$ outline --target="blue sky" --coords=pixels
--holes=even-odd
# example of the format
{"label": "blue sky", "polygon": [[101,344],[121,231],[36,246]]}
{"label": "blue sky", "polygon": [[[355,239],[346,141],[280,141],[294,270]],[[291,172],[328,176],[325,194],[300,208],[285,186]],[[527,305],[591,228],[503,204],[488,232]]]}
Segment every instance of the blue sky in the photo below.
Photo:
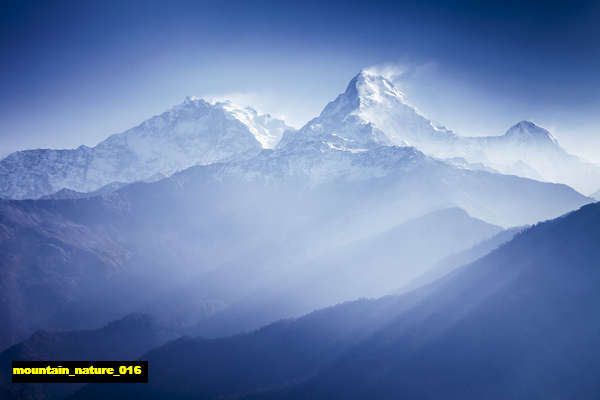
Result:
{"label": "blue sky", "polygon": [[600,2],[532,2],[416,1],[412,2],[244,1],[129,1],[125,2],[25,1],[0,0],[0,154],[31,147],[75,147],[80,144],[92,145],[182,101],[186,95],[219,98],[227,97],[286,118],[297,127],[319,112],[326,103],[334,98],[361,68],[381,64],[391,65],[404,72],[396,78],[409,100],[427,116],[464,135],[502,134],[510,125],[527,118],[552,130],[566,148],[600,163],[600,23]]}

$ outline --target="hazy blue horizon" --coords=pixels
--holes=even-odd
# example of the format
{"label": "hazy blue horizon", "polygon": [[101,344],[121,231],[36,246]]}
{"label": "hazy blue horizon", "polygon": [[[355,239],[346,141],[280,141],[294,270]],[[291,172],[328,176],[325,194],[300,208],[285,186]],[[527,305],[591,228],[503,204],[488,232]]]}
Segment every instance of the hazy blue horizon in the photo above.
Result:
{"label": "hazy blue horizon", "polygon": [[568,8],[558,2],[483,4],[475,2],[403,2],[392,5],[382,2],[315,2],[289,3],[265,1],[216,3],[179,1],[172,4],[149,1],[108,5],[100,2],[32,2],[4,1],[0,7],[0,47],[4,55],[0,71],[0,152],[2,156],[16,150],[36,147],[71,148],[82,144],[93,145],[114,133],[121,132],[183,101],[188,94],[206,98],[226,98],[283,117],[296,128],[318,114],[324,105],[345,89],[349,80],[361,69],[374,65],[392,65],[404,71],[396,80],[412,104],[430,118],[465,136],[500,135],[515,123],[526,118],[550,130],[568,151],[600,163],[600,138],[598,133],[600,98],[600,51],[596,43],[600,30],[596,23],[600,8],[596,2],[570,2]]}

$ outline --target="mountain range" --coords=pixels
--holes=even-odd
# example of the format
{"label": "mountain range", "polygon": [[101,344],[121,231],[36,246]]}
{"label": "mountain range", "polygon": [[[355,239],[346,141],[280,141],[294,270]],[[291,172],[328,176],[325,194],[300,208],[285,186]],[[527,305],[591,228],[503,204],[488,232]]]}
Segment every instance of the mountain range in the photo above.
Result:
{"label": "mountain range", "polygon": [[26,150],[10,154],[0,162],[0,197],[11,199],[33,199],[51,195],[64,189],[77,192],[92,192],[116,182],[154,181],[192,166],[251,159],[262,155],[265,148],[295,154],[310,148],[333,149],[357,154],[383,146],[410,146],[426,154],[464,169],[504,173],[544,181],[567,184],[584,193],[591,193],[600,183],[600,167],[568,154],[548,131],[528,121],[523,121],[510,128],[504,135],[487,137],[463,137],[427,119],[408,103],[404,95],[384,76],[364,70],[351,80],[346,90],[324,108],[321,114],[297,131],[267,114],[261,115],[251,108],[236,106],[229,102],[210,103],[190,96],[181,104],[125,132],[111,136],[94,147],[82,146],[73,150]]}
{"label": "mountain range", "polygon": [[[157,182],[132,184],[106,195],[88,198],[55,200],[0,201],[0,263],[4,272],[0,277],[3,330],[0,337],[3,347],[12,344],[38,329],[76,329],[89,328],[136,310],[156,311],[157,300],[164,296],[162,317],[183,316],[178,323],[188,325],[207,318],[220,309],[250,295],[250,291],[273,287],[268,283],[312,272],[336,251],[390,231],[410,219],[439,209],[460,206],[468,212],[451,218],[440,218],[427,229],[447,242],[455,234],[450,228],[459,221],[470,221],[469,215],[508,226],[519,225],[562,214],[589,201],[568,187],[479,171],[466,171],[429,158],[409,148],[383,147],[369,152],[351,153],[334,150],[314,154],[315,165],[286,163],[286,175],[263,175],[249,166],[261,168],[266,164],[247,161],[194,167]],[[393,233],[387,241],[395,246],[380,248],[381,269],[397,279],[408,279],[417,267],[408,264],[417,259],[409,230],[395,242]],[[441,252],[431,252],[432,262],[492,234],[499,228],[479,229],[489,225],[479,221],[468,228]],[[284,307],[275,314],[278,318],[306,311],[310,304],[323,306],[335,292],[325,290],[324,295],[293,307]],[[206,284],[188,292],[178,304],[168,291],[194,280]],[[338,167],[336,176],[311,187],[309,179],[332,165]],[[394,252],[405,253],[407,265],[393,269]],[[348,299],[369,294],[358,287],[346,293]],[[263,156],[274,163],[284,161],[271,150]],[[322,269],[331,275],[324,280],[345,276],[342,271]],[[354,264],[348,264],[360,276],[370,272]],[[237,327],[252,326],[265,321],[257,318]],[[363,258],[368,257],[368,245],[362,244]],[[399,287],[407,282],[389,280]],[[419,264],[423,270],[430,262]],[[144,290],[130,290],[143,285]]]}
{"label": "mountain range", "polygon": [[153,181],[198,164],[202,165],[254,156],[264,148],[273,147],[288,127],[284,122],[268,115],[261,115],[251,108],[236,107],[229,102],[211,103],[189,96],[185,101],[162,114],[154,117],[131,129],[111,136],[94,147],[81,146],[72,150],[57,150],[45,149],[20,151],[10,154],[0,162],[0,197],[15,199],[39,198],[64,189],[82,192],[90,192],[115,182]]}
{"label": "mountain range", "polygon": [[0,346],[0,363],[8,364],[11,359],[141,357],[150,361],[150,382],[146,385],[88,385],[73,394],[75,387],[43,385],[13,386],[2,376],[0,395],[10,398],[55,399],[74,394],[74,398],[328,399],[449,398],[590,398],[599,392],[598,322],[594,315],[600,274],[597,270],[600,205],[576,190],[590,193],[600,185],[600,168],[567,153],[547,130],[524,120],[499,137],[462,137],[422,116],[388,78],[365,69],[351,80],[345,91],[323,108],[321,114],[296,131],[283,121],[228,102],[209,102],[191,97],[170,110],[93,147],[70,150],[30,150],[14,153],[0,161]]}
{"label": "mountain range", "polygon": [[486,169],[544,181],[566,183],[585,193],[590,193],[600,181],[600,167],[581,160],[567,153],[558,143],[551,133],[529,121],[522,121],[512,127],[503,136],[466,137],[460,136],[444,127],[434,123],[417,112],[407,101],[403,93],[383,76],[364,70],[350,82],[345,92],[326,106],[320,116],[310,121],[297,132],[290,132],[283,137],[280,146],[286,146],[290,143],[311,141],[324,143],[332,148],[358,152],[382,145],[413,146],[428,155],[444,159],[470,169]]}
{"label": "mountain range", "polygon": [[596,376],[600,371],[598,352],[600,322],[594,317],[600,279],[597,238],[600,234],[600,204],[591,204],[557,219],[535,225],[485,256],[456,270],[431,284],[401,295],[350,302],[314,312],[303,317],[274,323],[250,333],[217,339],[181,338],[142,355],[153,367],[153,378],[148,385],[88,385],[75,395],[74,399],[127,398],[213,399],[222,398],[267,399],[392,399],[401,394],[409,398],[565,398],[594,398],[600,389]]}
{"label": "mountain range", "polygon": [[139,314],[132,314],[97,329],[65,332],[37,331],[26,340],[7,349],[0,354],[0,365],[2,369],[0,376],[0,396],[5,400],[28,399],[48,400],[55,399],[63,399],[70,394],[74,393],[83,384],[13,384],[10,377],[11,361],[59,360],[63,361],[92,360],[98,361],[107,360],[122,360],[135,359],[151,349],[175,338],[175,333],[155,322],[149,315]]}
{"label": "mountain range", "polygon": [[[122,134],[110,138],[94,149],[120,148],[139,155],[132,158],[110,152],[125,167],[115,169],[120,174],[141,172],[138,166],[170,165],[170,171],[149,169],[138,177],[164,172],[169,177],[130,184],[110,183],[92,195],[62,191],[39,200],[0,200],[0,264],[4,273],[0,276],[1,316],[0,348],[23,339],[37,329],[88,329],[134,311],[156,311],[179,328],[192,327],[202,321],[213,321],[210,329],[199,324],[199,330],[222,332],[223,321],[234,319],[240,304],[256,305],[254,294],[281,285],[285,277],[299,277],[288,297],[273,292],[261,299],[282,306],[273,313],[249,313],[249,319],[224,330],[233,333],[269,322],[264,319],[290,316],[335,302],[359,297],[385,294],[369,274],[371,270],[351,261],[377,259],[382,283],[389,278],[386,290],[397,289],[444,257],[486,239],[502,227],[520,226],[559,216],[591,201],[566,185],[541,182],[468,166],[427,155],[414,147],[393,144],[399,140],[364,118],[370,118],[384,128],[400,121],[378,111],[382,106],[396,108],[402,97],[385,78],[363,72],[353,79],[345,93],[324,108],[320,116],[298,131],[285,130],[283,123],[227,103],[209,103],[191,98],[172,110]],[[449,140],[456,135],[432,125],[407,105],[401,106],[411,133],[432,129],[423,143]],[[319,279],[339,281],[342,286],[352,281],[365,283],[345,293],[327,290],[309,300],[302,293],[311,274]],[[430,235],[439,239],[440,247],[427,256],[426,244],[412,247],[411,234],[421,229],[423,239]],[[437,215],[439,226],[424,219],[407,231],[393,230],[412,220],[443,209],[463,211]],[[21,191],[37,187],[11,169],[9,181]],[[207,284],[174,297],[169,295],[190,280]],[[466,228],[450,242],[453,223]],[[102,181],[129,182],[124,176],[111,176]],[[406,256],[396,268],[394,253]],[[182,154],[167,142],[181,143]],[[207,156],[200,162],[189,154]],[[346,270],[336,270],[332,265],[345,265]],[[203,164],[183,169],[191,162]],[[407,133],[403,141],[415,140]],[[377,255],[368,251],[378,247]],[[143,285],[145,290],[130,290]]]}
{"label": "mountain range", "polygon": [[185,286],[177,289],[173,296],[181,295],[184,291],[231,293],[224,308],[198,321],[196,325],[186,332],[192,336],[215,337],[225,336],[258,328],[266,323],[286,317],[302,315],[312,310],[362,297],[378,297],[391,293],[423,271],[427,271],[438,261],[488,239],[505,230],[471,217],[461,209],[451,208],[436,211],[404,222],[386,231],[342,245],[328,247],[320,253],[308,255],[294,254],[294,260],[281,261],[281,256],[256,262],[251,255],[244,255],[244,260],[236,260],[187,282]]}

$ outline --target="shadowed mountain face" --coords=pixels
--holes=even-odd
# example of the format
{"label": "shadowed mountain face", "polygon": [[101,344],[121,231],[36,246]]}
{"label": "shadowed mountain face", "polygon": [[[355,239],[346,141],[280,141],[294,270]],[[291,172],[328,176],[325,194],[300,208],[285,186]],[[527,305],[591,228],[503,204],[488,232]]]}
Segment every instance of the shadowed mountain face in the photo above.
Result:
{"label": "shadowed mountain face", "polygon": [[[250,334],[218,339],[184,338],[173,341],[142,356],[149,361],[149,366],[152,370],[149,385],[89,386],[73,397],[77,399],[98,399],[114,395],[118,398],[147,398],[151,399],[184,398],[212,399],[300,381],[315,374],[319,370],[332,362],[353,346],[368,337],[413,303],[415,298],[406,299],[390,296],[380,300],[361,300],[314,312],[297,320],[277,322]],[[181,375],[180,368],[191,372]]]}
{"label": "shadowed mountain face", "polygon": [[311,398],[392,398],[391,393],[402,393],[409,398],[595,398],[600,390],[596,377],[600,371],[598,352],[600,324],[593,310],[600,299],[597,288],[600,283],[597,239],[600,234],[600,205],[589,205],[562,218],[534,227],[503,247],[480,260],[458,271],[435,285],[434,295],[344,356],[329,369],[303,387],[278,398],[301,398],[309,392]]}
{"label": "shadowed mountain face", "polygon": [[[37,207],[34,203],[22,203],[0,202],[0,264],[2,272],[0,276],[0,345],[1,349],[23,339],[37,329],[46,328],[61,328],[61,319],[55,312],[70,303],[86,302],[92,298],[101,298],[103,291],[96,285],[117,273],[130,254],[107,224],[105,229],[98,229],[64,218],[51,207],[46,209]],[[80,328],[99,325],[93,322],[83,313],[70,318],[70,328]],[[102,305],[98,304],[97,309],[103,309]]]}
{"label": "shadowed mountain face", "polygon": [[[215,399],[226,395],[253,399],[391,399],[400,396],[410,398],[596,398],[599,392],[600,357],[597,353],[600,343],[600,320],[594,316],[599,301],[600,269],[597,239],[600,235],[600,204],[593,204],[554,220],[536,225],[486,256],[451,273],[439,281],[402,296],[390,296],[374,301],[352,302],[310,314],[300,319],[273,324],[253,333],[215,340],[183,339],[158,348],[143,356],[156,368],[149,385],[93,385],[86,387],[76,395],[76,399],[125,398],[188,398]],[[182,364],[194,372],[180,374]]]}
{"label": "shadowed mountain face", "polygon": [[135,359],[150,349],[174,338],[174,334],[156,323],[153,319],[146,315],[140,314],[132,314],[120,320],[112,322],[104,327],[99,329],[83,331],[57,332],[39,331],[23,342],[12,346],[0,354],[0,364],[2,371],[0,378],[0,393],[3,399],[36,399],[40,400],[61,399],[77,390],[82,384],[12,384],[10,374],[12,361],[47,360],[58,360],[62,361],[79,360],[90,360],[94,361],[109,360],[126,360]]}

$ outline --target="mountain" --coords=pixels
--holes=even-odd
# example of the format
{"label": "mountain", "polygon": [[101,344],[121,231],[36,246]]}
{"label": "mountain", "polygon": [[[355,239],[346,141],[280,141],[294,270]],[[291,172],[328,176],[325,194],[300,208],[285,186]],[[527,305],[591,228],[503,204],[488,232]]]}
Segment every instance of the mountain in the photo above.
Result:
{"label": "mountain", "polygon": [[378,147],[391,145],[415,147],[428,154],[433,153],[438,143],[443,143],[455,141],[457,136],[449,130],[437,126],[419,114],[407,103],[403,94],[388,80],[382,76],[364,70],[352,79],[348,85],[346,91],[326,106],[318,117],[310,121],[297,132],[286,132],[279,145],[280,148],[297,145],[306,147],[306,143],[319,142],[334,149],[344,149],[356,152],[364,151]]}
{"label": "mountain", "polygon": [[[390,85],[390,101],[382,101],[377,91],[367,84],[367,75],[361,74],[344,94],[326,107],[317,121],[311,121],[298,132],[286,131],[280,143],[271,150],[253,144],[258,153],[225,161],[191,167],[154,182],[137,182],[97,196],[61,192],[45,200],[0,201],[0,266],[1,307],[0,322],[5,328],[0,333],[0,347],[11,345],[38,329],[87,329],[133,311],[161,310],[157,318],[169,320],[180,328],[205,319],[268,286],[269,280],[280,279],[283,269],[292,275],[341,249],[390,230],[409,220],[437,210],[458,207],[474,218],[502,227],[529,224],[565,213],[590,201],[565,185],[549,184],[483,170],[471,170],[427,155],[413,147],[383,145],[386,140],[372,123],[364,124],[362,118],[385,102],[396,108],[398,95]],[[197,127],[221,126],[219,131],[202,131],[217,142],[204,143],[212,154],[232,140],[239,144],[237,133],[258,143],[257,136],[241,120],[258,117],[249,110],[235,111],[229,103],[212,104],[189,98],[184,104],[125,133],[111,137],[96,148],[104,148],[109,143],[162,143],[181,136],[194,140]],[[214,286],[188,292],[175,303],[166,293],[210,272]],[[282,302],[276,317],[306,311],[310,300],[303,297],[300,306]],[[363,106],[360,118],[344,106],[357,99]],[[336,131],[320,130],[329,120],[346,128]],[[229,270],[247,278],[232,288]],[[264,322],[256,315],[248,315],[248,327]],[[406,266],[416,259],[415,252],[406,252]],[[398,271],[387,268],[385,278],[399,277]],[[435,260],[424,255],[420,268]],[[424,130],[428,126],[418,114],[416,120]],[[430,135],[455,136],[435,129]],[[361,259],[370,259],[367,245]],[[315,306],[323,306],[322,298],[315,298]],[[382,261],[390,254],[387,250],[380,253]],[[178,154],[175,158],[180,163],[187,158]],[[170,152],[168,144],[156,148]],[[143,284],[146,290],[130,290]],[[154,149],[136,144],[135,149]],[[474,244],[466,241],[455,247]],[[115,294],[106,300],[104,293]],[[163,304],[155,309],[149,304]]]}
{"label": "mountain", "polygon": [[130,182],[151,179],[157,175],[168,176],[193,165],[252,158],[263,149],[279,148],[284,149],[319,147],[360,152],[382,146],[412,146],[432,156],[456,161],[462,159],[462,168],[502,172],[545,181],[567,183],[584,192],[592,191],[587,187],[600,181],[600,167],[582,161],[564,151],[549,132],[525,120],[509,129],[504,136],[470,138],[462,137],[422,116],[407,101],[404,95],[386,78],[365,70],[352,79],[345,92],[327,105],[319,116],[308,123],[298,133],[288,128],[284,122],[268,115],[260,115],[251,108],[240,108],[229,102],[209,103],[196,98],[187,98],[185,102],[123,133],[114,135],[92,148],[82,146],[73,150],[30,150],[12,153],[0,162],[0,197],[17,199],[42,197],[64,189],[81,192],[90,192],[113,182]]}
{"label": "mountain", "polygon": [[[391,197],[391,192],[398,190],[406,208],[419,208],[417,213],[438,208],[457,206],[476,218],[502,226],[512,226],[534,223],[540,220],[557,216],[569,210],[568,208],[555,209],[546,199],[560,202],[578,198],[582,200],[576,207],[590,201],[564,185],[548,184],[482,170],[471,170],[428,156],[414,147],[384,146],[372,142],[372,125],[367,124],[362,141],[343,137],[341,132],[328,134],[310,130],[311,122],[297,132],[287,132],[275,150],[262,152],[254,158],[214,166],[214,174],[221,179],[233,179],[255,184],[281,182],[312,188],[336,187],[342,190],[351,186],[372,186],[364,192],[368,198],[380,192],[390,196],[391,202],[398,201]],[[522,208],[510,200],[517,194],[521,194],[519,202],[531,202],[532,207]],[[346,140],[353,145],[343,148],[339,142]],[[353,147],[359,142],[372,148]],[[540,196],[545,190],[547,196]],[[355,137],[360,136],[353,130]]]}
{"label": "mountain", "polygon": [[62,399],[84,385],[78,384],[12,384],[10,374],[12,361],[58,360],[64,361],[77,360],[129,360],[136,359],[150,349],[175,338],[175,334],[160,326],[149,316],[141,314],[132,314],[98,329],[81,331],[59,332],[38,331],[26,340],[9,348],[0,354],[0,363],[2,370],[0,377],[0,394],[4,393],[3,399]]}
{"label": "mountain", "polygon": [[471,138],[464,138],[459,146],[453,148],[453,154],[464,157],[471,161],[483,163],[503,173],[513,174],[529,178],[553,182],[560,182],[568,184],[580,191],[587,193],[600,181],[600,166],[582,160],[566,152],[549,131],[529,121],[522,121],[512,127],[502,136],[498,136]]}
{"label": "mountain", "polygon": [[106,195],[111,193],[127,185],[127,183],[119,182],[114,182],[103,186],[93,191],[85,193],[72,190],[64,188],[54,193],[40,197],[40,199],[45,200],[57,200],[76,199],[87,198],[97,196]]}
{"label": "mountain", "polygon": [[600,190],[596,191],[598,192],[593,193],[590,197],[595,199],[596,200],[600,201]]}
{"label": "mountain", "polygon": [[152,179],[159,174],[165,176],[197,164],[201,165],[253,156],[265,148],[273,147],[287,128],[284,122],[267,115],[260,115],[252,108],[239,108],[228,102],[209,103],[189,96],[185,101],[162,114],[154,117],[131,129],[111,136],[94,147],[81,146],[72,150],[59,150],[43,149],[14,152],[0,161],[0,197],[15,199],[37,198],[65,189],[82,192],[90,192],[113,182],[132,182]]}
{"label": "mountain", "polygon": [[483,137],[463,137],[427,119],[409,104],[404,94],[382,75],[363,70],[351,80],[345,92],[325,107],[320,116],[312,120],[298,132],[290,132],[283,137],[278,147],[300,144],[304,147],[309,143],[321,143],[332,148],[358,152],[384,145],[413,146],[428,155],[448,160],[455,163],[459,160],[464,168],[493,171],[546,181],[569,184],[578,190],[587,193],[594,189],[600,180],[600,166],[581,160],[565,151],[548,131],[528,121],[522,121],[509,129],[504,135]]}
{"label": "mountain", "polygon": [[438,261],[455,252],[468,248],[497,234],[501,228],[471,217],[461,209],[451,208],[436,211],[411,219],[383,232],[345,244],[338,245],[316,254],[296,254],[293,262],[282,263],[280,258],[264,260],[260,263],[237,261],[200,276],[175,291],[205,291],[217,288],[222,293],[233,293],[224,308],[199,321],[194,329],[187,330],[190,335],[208,337],[220,337],[254,329],[275,320],[304,314],[312,310],[358,298],[383,296],[402,286],[429,269]]}
{"label": "mountain", "polygon": [[85,193],[94,191],[113,182],[131,183],[169,175],[192,166],[254,158],[263,149],[277,149],[292,152],[296,149],[335,149],[357,153],[383,146],[411,146],[431,157],[446,159],[460,168],[517,175],[538,180],[568,184],[585,193],[591,192],[600,180],[600,167],[583,161],[565,151],[548,131],[524,120],[508,130],[505,135],[489,137],[462,137],[422,116],[408,102],[402,92],[383,76],[364,70],[352,79],[346,90],[324,108],[320,115],[308,123],[297,133],[282,121],[267,115],[261,115],[249,107],[241,108],[229,102],[210,103],[190,96],[181,104],[125,132],[111,136],[94,147],[81,146],[72,150],[37,149],[13,153],[0,161],[0,198],[21,199],[47,196],[63,189]]}
{"label": "mountain", "polygon": [[[67,305],[79,302],[93,296],[96,300],[101,293],[96,288],[98,282],[104,281],[119,271],[121,267],[129,258],[131,253],[112,231],[97,230],[65,218],[51,208],[57,201],[46,201],[50,209],[34,208],[30,202],[18,202],[2,200],[0,204],[0,264],[2,271],[0,275],[0,324],[4,327],[0,332],[0,350],[23,339],[34,331],[42,328],[61,327],[55,311]],[[71,328],[81,328],[88,324],[95,325],[95,321],[90,321],[90,315],[83,313],[70,320],[84,325],[70,325]],[[65,207],[71,204],[76,200],[65,200]]]}
{"label": "mountain", "polygon": [[[207,317],[238,299],[257,282],[265,283],[279,275],[279,264],[291,270],[309,255],[316,257],[336,248],[390,229],[407,220],[440,208],[459,207],[475,218],[501,226],[520,225],[559,215],[590,201],[568,187],[486,172],[465,170],[426,156],[411,147],[381,147],[357,153],[332,149],[287,148],[265,150],[253,159],[193,167],[154,183],[133,183],[107,195],[80,199],[11,201],[0,200],[0,264],[5,272],[0,277],[2,303],[0,345],[11,345],[38,329],[80,329],[89,328],[136,310],[148,311],[147,304],[186,282],[211,270],[217,277],[225,265],[234,265],[245,278],[243,285],[228,286],[229,280],[202,291],[192,291],[176,306],[183,314],[170,311],[176,303],[167,301],[159,318],[182,314],[181,324],[191,324]],[[283,308],[280,315],[293,315],[294,308]],[[233,295],[215,288],[227,288],[234,291]],[[130,289],[145,284],[145,291]],[[106,292],[115,294],[106,300]]]}
{"label": "mountain", "polygon": [[401,288],[398,292],[402,293],[416,289],[428,284],[448,274],[458,268],[464,265],[469,264],[484,256],[513,239],[516,235],[526,229],[525,227],[515,227],[503,230],[489,238],[480,242],[468,249],[461,251],[457,251],[441,260],[436,263],[428,269],[422,270],[420,275]]}
{"label": "mountain", "polygon": [[[48,192],[43,199],[0,200],[0,342],[2,348],[23,340],[36,330],[87,330],[132,312],[145,312],[175,330],[215,336],[249,330],[271,321],[361,296],[379,296],[402,287],[429,270],[441,279],[402,296],[347,304],[340,315],[336,308],[295,321],[283,322],[253,333],[222,339],[184,339],[171,343],[167,354],[158,349],[156,355],[156,384],[148,386],[157,398],[169,393],[160,376],[169,376],[181,395],[231,395],[296,383],[314,377],[291,391],[275,393],[310,398],[330,381],[338,382],[329,367],[339,361],[339,372],[360,384],[345,355],[358,354],[359,360],[370,359],[360,346],[378,335],[389,335],[371,348],[384,348],[398,336],[408,344],[422,328],[425,338],[440,339],[438,327],[448,329],[474,307],[503,296],[504,300],[535,293],[559,310],[562,305],[546,289],[559,293],[569,274],[557,275],[561,265],[586,264],[589,244],[578,228],[595,237],[595,228],[576,224],[581,213],[596,222],[592,207],[537,226],[511,239],[499,236],[444,264],[441,259],[499,233],[502,227],[530,224],[559,216],[592,201],[568,186],[497,173],[506,166],[537,171],[533,155],[504,164],[490,161],[495,151],[542,152],[558,164],[561,151],[549,132],[525,122],[498,138],[464,138],[421,117],[386,78],[364,71],[354,78],[345,92],[326,106],[321,114],[297,131],[286,130],[284,123],[228,103],[210,103],[191,98],[175,108],[97,146],[62,152],[48,150],[40,165],[35,152],[22,154],[32,162],[12,169],[21,156],[11,155],[0,163],[7,178],[0,182],[20,192],[11,197],[28,197],[24,191]],[[169,373],[177,356],[201,375],[193,382]],[[531,270],[542,262],[551,272],[536,281]],[[79,177],[82,189],[71,186],[72,176]],[[504,283],[515,283],[514,291],[502,292]],[[543,305],[537,297],[524,298],[532,304]],[[483,324],[503,331],[492,319]],[[456,269],[461,261],[472,262],[468,267]],[[379,365],[370,365],[368,371],[377,374]],[[385,364],[380,376],[396,365]],[[436,349],[426,357],[446,354]],[[493,317],[499,309],[483,310]],[[545,317],[525,308],[536,319]],[[92,156],[79,158],[79,150]],[[121,386],[125,397],[130,386]],[[417,342],[423,349],[431,342]],[[451,342],[451,349],[465,344]],[[579,301],[577,295],[563,301]],[[453,296],[460,289],[460,302]]]}
{"label": "mountain", "polygon": [[598,237],[600,233],[600,204],[591,204],[557,219],[538,224],[519,234],[509,242],[474,262],[460,268],[432,284],[403,295],[351,302],[308,314],[304,317],[275,323],[253,332],[221,339],[181,339],[157,348],[143,356],[155,368],[149,385],[88,385],[75,395],[75,399],[125,398],[176,399],[200,398],[289,399],[391,399],[399,396],[409,398],[595,398],[600,391],[597,377],[600,370],[599,339],[600,321],[594,312],[600,296],[597,288],[600,281]]}
{"label": "mountain", "polygon": [[287,393],[272,396],[279,399],[298,398],[329,399],[390,398],[399,393],[408,398],[483,398],[494,399],[517,398],[595,398],[600,391],[600,386],[595,378],[600,370],[598,353],[600,321],[595,315],[595,304],[600,300],[597,287],[600,282],[597,239],[600,232],[600,205],[593,204],[558,219],[538,225],[518,236],[506,245],[438,282],[432,290],[433,295],[340,358],[326,370],[305,384]]}
{"label": "mountain", "polygon": [[143,385],[114,384],[88,385],[74,395],[72,399],[106,399],[113,395],[117,398],[175,399],[211,399],[232,397],[254,391],[295,382],[313,375],[389,322],[414,300],[406,298],[406,303],[393,295],[376,301],[364,299],[317,311],[295,320],[283,320],[247,334],[215,339],[192,338],[186,337],[170,342],[143,355],[141,359],[148,360],[152,373],[149,383]]}
{"label": "mountain", "polygon": [[[0,345],[8,347],[41,327],[61,330],[90,328],[133,311],[144,310],[178,286],[210,271],[217,277],[224,266],[233,265],[246,277],[244,284],[233,288],[226,283],[213,286],[235,291],[192,291],[177,304],[178,312],[168,311],[177,305],[166,296],[159,319],[182,315],[176,324],[193,324],[240,300],[255,283],[278,277],[278,265],[300,269],[307,256],[320,257],[337,248],[391,229],[402,223],[435,210],[458,207],[472,217],[502,227],[529,224],[557,216],[592,201],[564,185],[544,183],[483,170],[472,170],[437,159],[409,146],[384,146],[372,139],[378,135],[372,124],[363,125],[348,113],[348,133],[313,130],[310,123],[296,133],[288,131],[273,150],[256,145],[257,155],[192,167],[155,182],[136,182],[101,196],[82,198],[12,201],[0,200],[0,264],[7,273],[0,275],[2,307]],[[170,120],[178,133],[186,132],[185,118],[201,121],[223,121],[222,127],[237,126],[259,144],[250,130],[234,117],[228,118],[227,104],[214,105],[191,99],[179,107],[134,129],[135,133],[146,126],[162,127]],[[219,130],[213,136],[220,138],[214,148],[225,145],[232,130]],[[340,97],[324,109],[322,116],[346,115],[335,112]],[[129,139],[128,133],[108,139],[112,142]],[[280,315],[290,315],[294,309],[282,307]],[[343,148],[339,143],[362,143]],[[145,284],[145,291],[130,290]],[[104,293],[115,294],[107,300]]]}

